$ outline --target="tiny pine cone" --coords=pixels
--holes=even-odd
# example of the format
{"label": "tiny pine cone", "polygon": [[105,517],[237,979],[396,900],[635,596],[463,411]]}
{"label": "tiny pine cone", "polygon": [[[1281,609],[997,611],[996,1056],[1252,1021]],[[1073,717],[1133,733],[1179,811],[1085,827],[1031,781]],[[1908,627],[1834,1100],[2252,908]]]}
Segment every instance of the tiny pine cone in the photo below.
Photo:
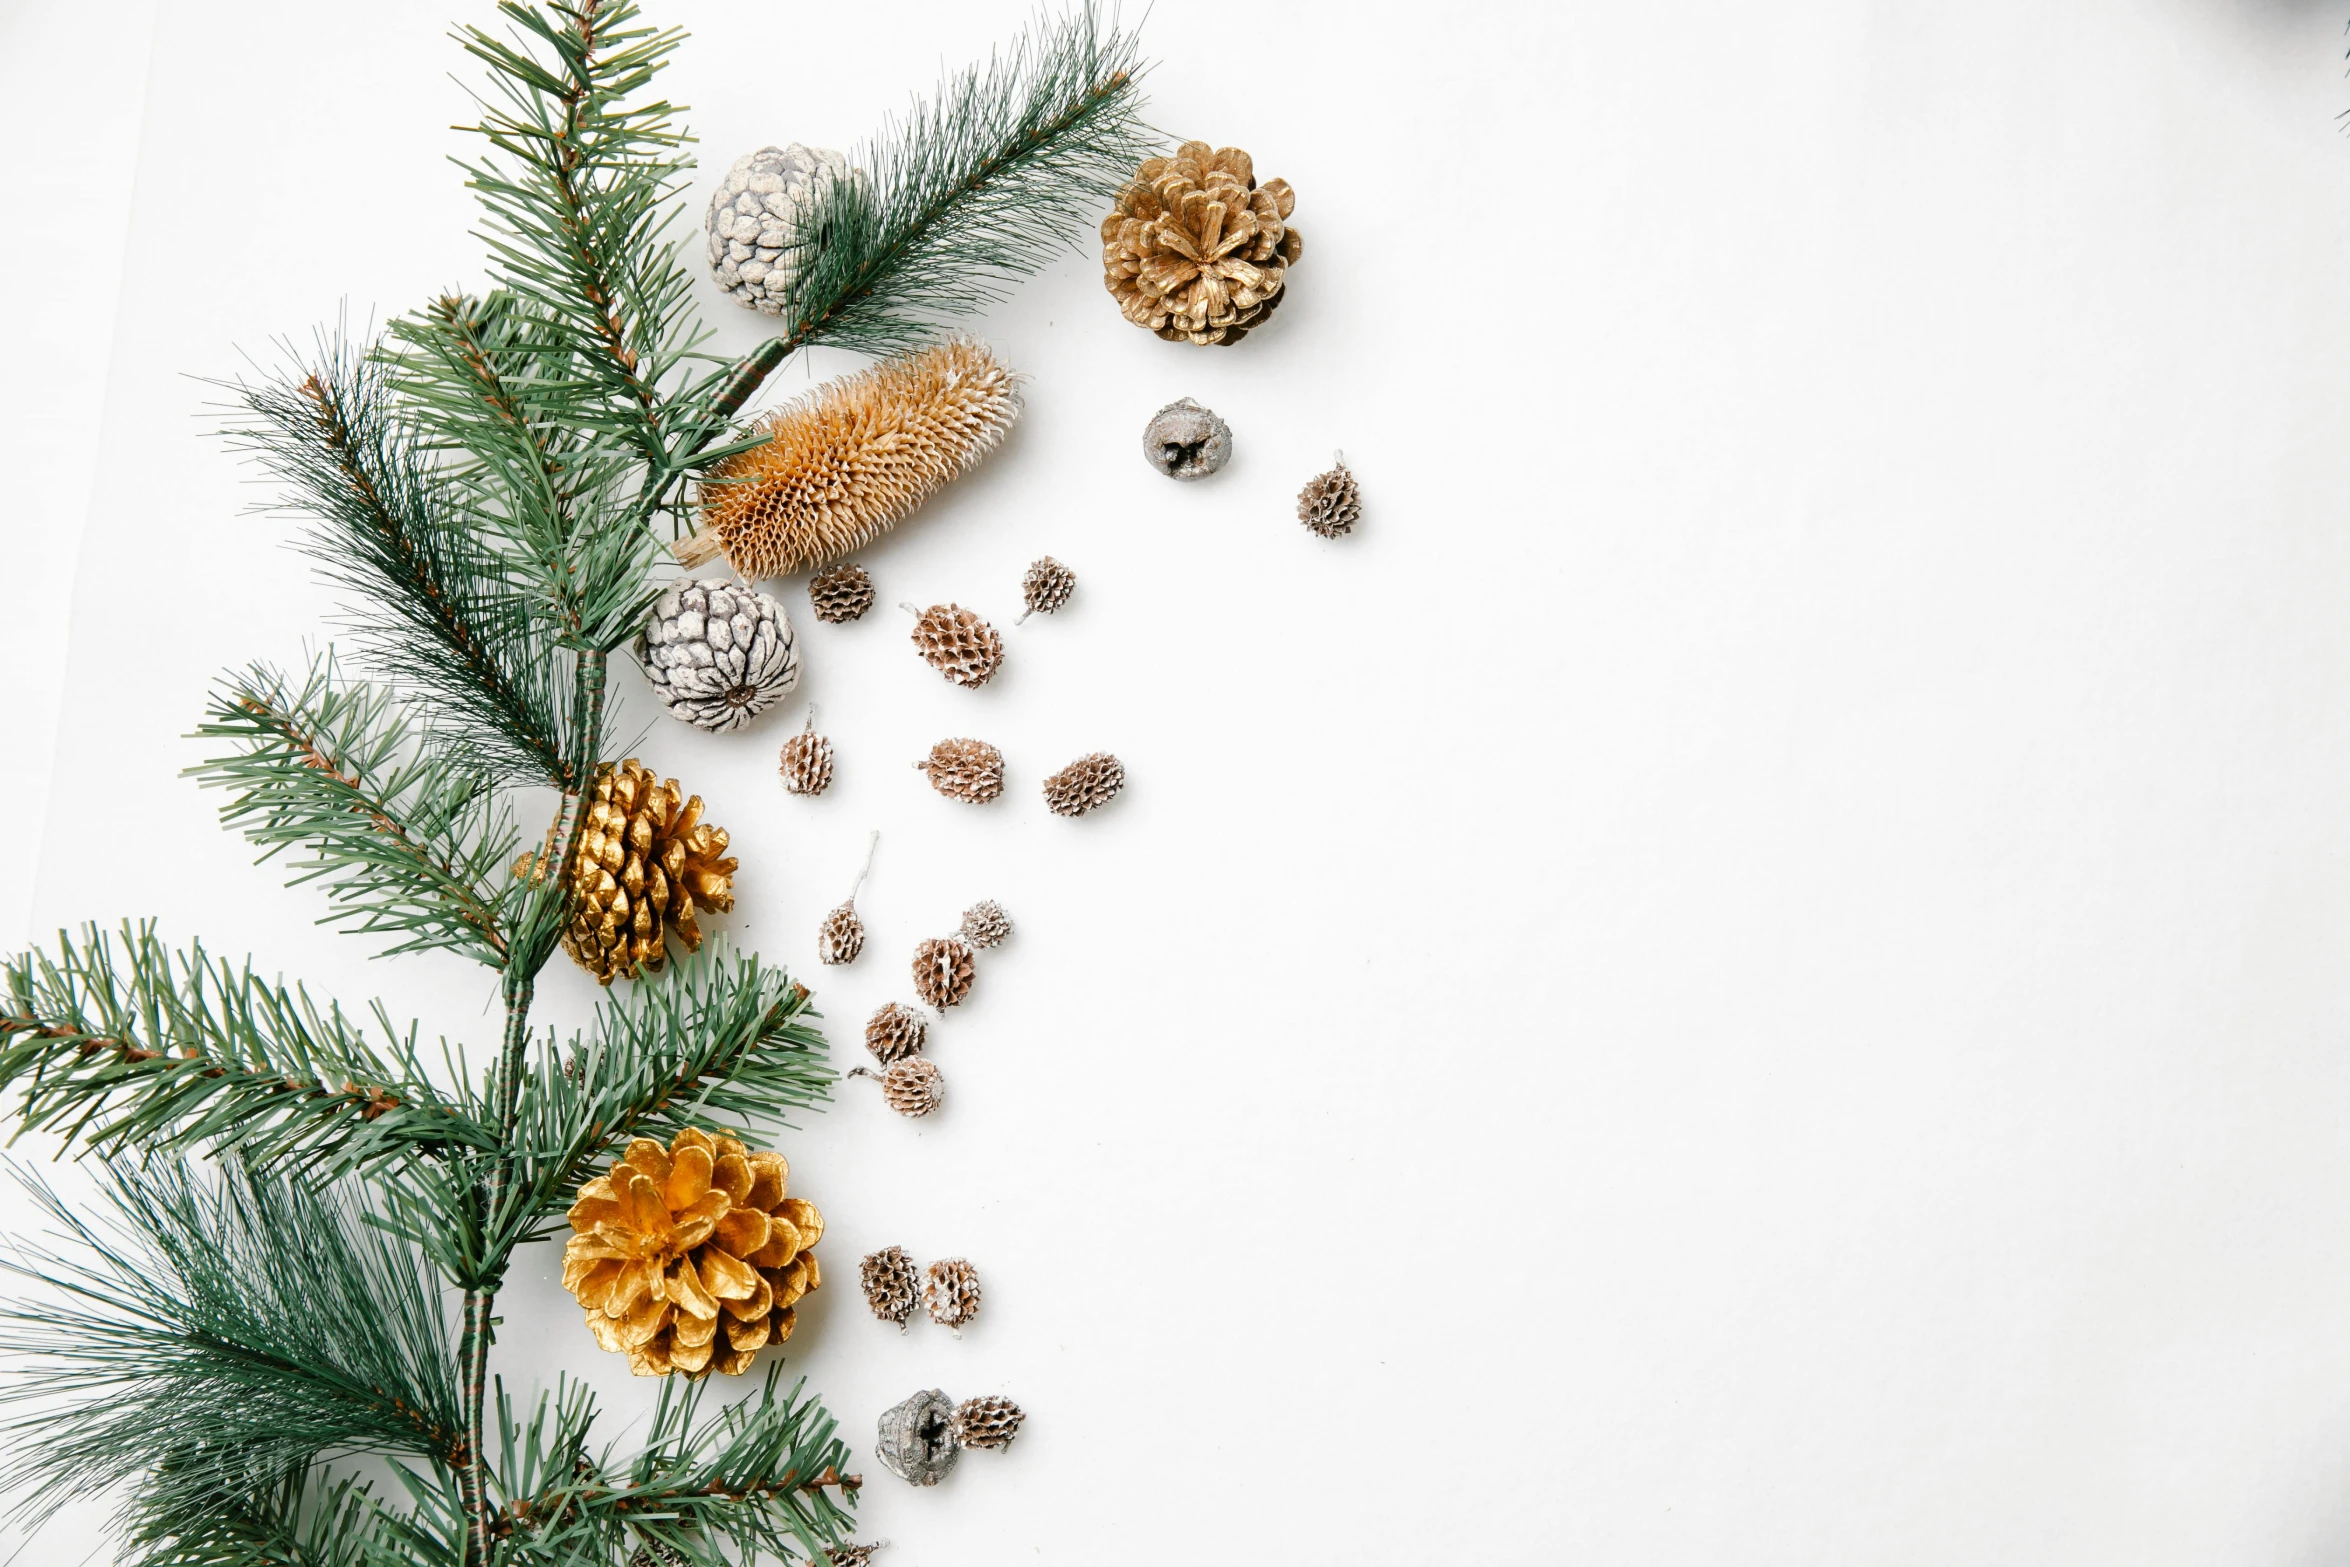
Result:
{"label": "tiny pine cone", "polygon": [[1024,576],[1022,586],[1024,609],[1030,613],[1052,614],[1068,600],[1076,585],[1076,575],[1067,567],[1050,556],[1040,558],[1030,566]]}
{"label": "tiny pine cone", "polygon": [[935,1260],[924,1272],[921,1289],[924,1308],[935,1324],[957,1330],[974,1320],[979,1312],[982,1294],[976,1270],[965,1258]]}
{"label": "tiny pine cone", "polygon": [[818,935],[818,956],[825,965],[843,965],[853,962],[861,952],[865,938],[865,927],[851,904],[844,904],[832,910],[821,924]]}
{"label": "tiny pine cone", "polygon": [[1339,538],[1351,532],[1361,517],[1361,502],[1358,483],[1342,460],[1333,468],[1310,481],[1299,494],[1297,510],[1300,521],[1311,531],[1323,538]]}
{"label": "tiny pine cone", "polygon": [[968,995],[975,977],[974,953],[970,945],[957,937],[928,939],[919,946],[912,962],[912,977],[917,994],[925,1004],[942,1010],[960,1004]]}
{"label": "tiny pine cone", "polygon": [[832,780],[834,765],[834,749],[829,739],[814,732],[811,726],[783,742],[779,755],[779,771],[787,793],[802,796],[821,796]]}
{"label": "tiny pine cone", "polygon": [[1055,814],[1070,817],[1081,816],[1112,801],[1123,788],[1126,772],[1118,758],[1108,753],[1091,753],[1045,779],[1042,789],[1049,808]]}
{"label": "tiny pine cone", "polygon": [[973,612],[955,604],[935,605],[919,613],[911,636],[919,654],[952,684],[973,689],[986,684],[1004,661],[1004,640],[994,627]]}
{"label": "tiny pine cone", "polygon": [[922,1056],[910,1056],[894,1063],[878,1074],[859,1067],[847,1075],[874,1078],[880,1083],[885,1102],[893,1111],[909,1117],[925,1116],[939,1107],[945,1096],[943,1072]]}
{"label": "tiny pine cone", "polygon": [[985,949],[998,946],[1012,934],[1013,926],[1008,914],[994,900],[986,900],[969,907],[962,917],[961,936],[975,947]]}
{"label": "tiny pine cone", "polygon": [[1024,1411],[1010,1399],[998,1394],[968,1399],[956,1407],[952,1418],[953,1434],[958,1445],[971,1448],[1002,1449],[1011,1445],[1024,1421]]}
{"label": "tiny pine cone", "polygon": [[811,576],[808,588],[815,615],[821,623],[836,624],[854,622],[870,610],[876,599],[875,588],[870,577],[861,566],[851,562]]}
{"label": "tiny pine cone", "polygon": [[1001,751],[986,742],[969,738],[951,738],[935,743],[925,761],[916,764],[939,794],[971,804],[984,804],[999,798],[1004,788],[1004,760]]}
{"label": "tiny pine cone", "polygon": [[921,1052],[926,1041],[927,1021],[922,1013],[894,1001],[877,1009],[865,1026],[865,1044],[871,1054],[885,1066]]}
{"label": "tiny pine cone", "polygon": [[865,1256],[860,1265],[860,1283],[870,1309],[877,1319],[905,1327],[917,1304],[918,1282],[913,1262],[902,1248],[893,1246]]}

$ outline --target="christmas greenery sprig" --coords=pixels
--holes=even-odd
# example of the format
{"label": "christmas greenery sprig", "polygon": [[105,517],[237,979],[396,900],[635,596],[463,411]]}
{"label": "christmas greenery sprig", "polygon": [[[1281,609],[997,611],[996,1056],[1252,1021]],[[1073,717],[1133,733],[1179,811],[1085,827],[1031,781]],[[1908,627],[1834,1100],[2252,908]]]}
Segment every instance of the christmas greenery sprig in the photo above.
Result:
{"label": "christmas greenery sprig", "polygon": [[[0,1083],[19,1092],[18,1124],[102,1157],[108,1217],[91,1221],[36,1182],[55,1240],[0,1263],[25,1287],[0,1313],[11,1409],[0,1475],[32,1519],[96,1485],[125,1485],[124,1558],[155,1566],[486,1567],[493,1563],[620,1563],[654,1545],[693,1565],[812,1558],[842,1540],[858,1479],[823,1407],[773,1372],[747,1401],[711,1409],[697,1383],[671,1379],[635,1452],[590,1448],[594,1400],[570,1383],[519,1405],[489,1374],[497,1297],[516,1247],[554,1233],[582,1185],[633,1138],[780,1119],[824,1103],[833,1082],[805,989],[757,958],[711,946],[607,995],[591,1028],[564,1040],[532,1023],[534,988],[568,921],[565,867],[612,737],[605,670],[658,591],[659,531],[704,466],[751,444],[733,422],[767,375],[807,344],[900,348],[1034,269],[1151,145],[1139,121],[1135,40],[1090,10],[1047,21],[887,129],[818,203],[819,245],[781,334],[737,362],[709,355],[678,246],[690,159],[676,109],[651,92],[683,34],[645,25],[633,0],[499,0],[503,33],[467,26],[456,38],[488,74],[466,179],[480,199],[490,287],[435,299],[366,344],[334,331],[280,376],[230,384],[237,443],[262,464],[348,610],[348,645],[288,674],[260,664],[222,677],[199,726],[198,782],[226,792],[223,820],[325,900],[325,918],[397,952],[459,953],[496,975],[505,1024],[482,1070],[444,1043],[437,1064],[380,1003],[367,1021],[139,924],[61,937],[0,970]],[[554,791],[544,832],[524,834],[516,790]],[[399,1491],[381,1495],[351,1463],[389,1464]]]}

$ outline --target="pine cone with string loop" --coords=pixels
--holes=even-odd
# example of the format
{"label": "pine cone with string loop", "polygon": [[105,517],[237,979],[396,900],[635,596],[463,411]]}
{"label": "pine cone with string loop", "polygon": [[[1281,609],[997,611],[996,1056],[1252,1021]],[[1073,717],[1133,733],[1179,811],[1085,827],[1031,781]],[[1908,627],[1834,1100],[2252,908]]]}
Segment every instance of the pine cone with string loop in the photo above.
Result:
{"label": "pine cone with string loop", "polygon": [[787,1195],[789,1164],[774,1151],[750,1151],[738,1140],[688,1127],[666,1147],[651,1138],[636,1138],[611,1170],[584,1185],[568,1216],[574,1232],[564,1254],[563,1283],[581,1303],[591,1330],[605,1349],[626,1354],[636,1375],[742,1373],[762,1347],[790,1338],[798,1300],[821,1282],[812,1249],[823,1233],[823,1219],[813,1204]]}
{"label": "pine cone with string loop", "polygon": [[932,1061],[920,1056],[910,1056],[894,1063],[879,1074],[861,1067],[851,1070],[846,1076],[871,1078],[879,1083],[886,1105],[901,1115],[919,1117],[929,1114],[942,1104],[945,1094],[943,1074]]}
{"label": "pine cone with string loop", "polygon": [[[692,952],[701,942],[696,910],[724,912],[733,906],[731,879],[739,861],[725,855],[729,835],[703,820],[700,797],[682,798],[677,781],[661,779],[632,758],[618,764],[600,764],[591,785],[587,817],[566,872],[571,908],[563,939],[566,950],[602,984],[662,967],[671,936]],[[520,874],[536,874],[538,861],[529,857],[515,867]]]}
{"label": "pine cone with string loop", "polygon": [[865,1026],[864,1039],[869,1051],[884,1067],[921,1052],[926,1041],[928,1021],[922,1013],[893,1001],[876,1010]]}
{"label": "pine cone with string loop", "polygon": [[911,638],[920,656],[951,683],[971,690],[985,685],[1003,662],[1004,646],[1000,633],[980,616],[955,604],[933,605],[918,614]]}
{"label": "pine cone with string loop", "polygon": [[852,903],[845,903],[831,911],[820,925],[818,936],[818,955],[821,962],[829,966],[845,965],[854,961],[860,955],[865,939],[865,928]]}
{"label": "pine cone with string loop", "polygon": [[1287,222],[1296,198],[1284,179],[1257,185],[1248,153],[1196,141],[1184,143],[1173,157],[1145,160],[1100,225],[1106,286],[1127,319],[1167,340],[1206,344],[1235,344],[1279,304],[1287,271],[1302,255],[1302,238]]}
{"label": "pine cone with string loop", "polygon": [[937,741],[926,760],[914,765],[924,771],[934,789],[942,795],[968,803],[983,804],[1000,797],[1004,786],[1004,758],[998,748],[977,739],[959,738]]}
{"label": "pine cone with string loop", "polygon": [[1126,775],[1122,763],[1110,753],[1094,753],[1079,759],[1046,779],[1042,789],[1048,806],[1055,814],[1077,818],[1108,803],[1122,790]]}
{"label": "pine cone with string loop", "polygon": [[850,562],[810,577],[808,589],[816,617],[821,623],[836,624],[854,622],[870,610],[876,599],[875,588],[870,577],[860,565]]}
{"label": "pine cone with string loop", "polygon": [[927,1005],[942,1010],[960,1004],[968,995],[975,977],[974,952],[967,943],[955,936],[924,941],[918,948],[912,963],[913,981],[917,995]]}
{"label": "pine cone with string loop", "polygon": [[1340,457],[1334,467],[1311,480],[1299,494],[1297,510],[1299,519],[1308,529],[1323,538],[1340,538],[1351,532],[1361,517],[1361,501],[1357,480]]}

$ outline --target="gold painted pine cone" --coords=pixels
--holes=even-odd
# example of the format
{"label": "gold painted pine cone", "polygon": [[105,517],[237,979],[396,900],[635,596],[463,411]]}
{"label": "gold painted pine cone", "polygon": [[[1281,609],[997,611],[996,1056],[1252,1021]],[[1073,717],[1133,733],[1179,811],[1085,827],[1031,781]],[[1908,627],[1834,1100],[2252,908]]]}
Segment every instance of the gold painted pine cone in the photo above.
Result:
{"label": "gold painted pine cone", "polygon": [[[662,967],[671,936],[691,952],[702,941],[695,911],[724,911],[733,907],[732,878],[739,861],[726,855],[728,833],[702,820],[702,799],[684,796],[675,780],[662,779],[633,759],[599,766],[591,787],[588,814],[567,873],[571,909],[562,944],[602,984]],[[532,867],[528,859],[516,868],[527,875]]]}
{"label": "gold painted pine cone", "polygon": [[920,944],[912,962],[912,976],[917,996],[927,1005],[942,1010],[960,1004],[968,995],[975,977],[974,953],[971,946],[958,937],[928,939]]}
{"label": "gold painted pine cone", "polygon": [[957,1330],[974,1320],[979,1313],[982,1294],[976,1270],[965,1258],[935,1260],[924,1272],[921,1286],[924,1309],[935,1324]]}
{"label": "gold painted pine cone", "polygon": [[760,1349],[790,1338],[797,1300],[821,1283],[813,1248],[824,1231],[815,1205],[787,1195],[789,1168],[780,1153],[751,1151],[736,1139],[688,1128],[666,1148],[651,1138],[634,1139],[609,1173],[586,1183],[568,1215],[575,1233],[566,1247],[563,1282],[583,1306],[589,1327],[605,1349],[626,1355],[636,1375],[742,1373]]}
{"label": "gold painted pine cone", "polygon": [[903,1332],[918,1302],[921,1286],[912,1260],[901,1247],[892,1246],[863,1257],[860,1267],[860,1283],[870,1310],[877,1319],[897,1325]]}
{"label": "gold painted pine cone", "polygon": [[1044,781],[1043,792],[1049,808],[1054,814],[1076,818],[1108,803],[1122,790],[1125,779],[1123,764],[1110,753],[1092,753],[1051,775]]}
{"label": "gold painted pine cone", "polygon": [[917,1010],[892,1002],[876,1010],[865,1026],[864,1039],[869,1052],[884,1066],[920,1053],[926,1041],[927,1019]]}
{"label": "gold painted pine cone", "polygon": [[954,738],[936,742],[925,761],[916,763],[939,794],[968,803],[983,804],[1000,797],[1004,786],[1004,759],[999,749],[978,739]]}
{"label": "gold painted pine cone", "polygon": [[968,1399],[955,1408],[951,1421],[953,1439],[962,1447],[1000,1450],[1011,1445],[1024,1421],[1024,1413],[1016,1403],[998,1394]]}
{"label": "gold painted pine cone", "polygon": [[955,604],[934,605],[918,613],[911,638],[920,656],[953,684],[972,690],[985,685],[1001,665],[1005,648],[999,632],[980,616]]}
{"label": "gold painted pine cone", "polygon": [[876,599],[875,589],[870,577],[860,565],[851,562],[811,576],[808,588],[815,615],[820,622],[834,624],[854,622],[870,610]]}
{"label": "gold painted pine cone", "polygon": [[898,1060],[879,1073],[861,1067],[853,1069],[846,1076],[869,1078],[879,1082],[887,1106],[903,1116],[920,1117],[929,1114],[942,1104],[945,1094],[943,1073],[926,1058],[917,1055]]}
{"label": "gold painted pine cone", "polygon": [[1167,340],[1206,344],[1235,344],[1278,305],[1285,289],[1286,270],[1302,256],[1302,237],[1287,221],[1296,200],[1286,180],[1275,179],[1258,186],[1248,153],[1196,141],[1184,143],[1173,156],[1143,162],[1101,224],[1105,284],[1127,319]]}

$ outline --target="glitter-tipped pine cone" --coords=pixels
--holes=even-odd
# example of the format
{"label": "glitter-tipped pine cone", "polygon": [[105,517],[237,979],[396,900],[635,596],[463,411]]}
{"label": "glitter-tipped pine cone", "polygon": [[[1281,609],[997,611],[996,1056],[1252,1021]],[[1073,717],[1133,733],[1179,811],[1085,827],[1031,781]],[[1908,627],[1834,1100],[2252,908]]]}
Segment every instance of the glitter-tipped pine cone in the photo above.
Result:
{"label": "glitter-tipped pine cone", "polygon": [[[565,949],[602,984],[662,967],[671,937],[692,952],[702,941],[696,910],[722,912],[733,908],[732,876],[739,862],[726,854],[728,833],[702,819],[703,803],[632,759],[599,766],[592,785],[587,816],[566,874],[572,906],[563,938]],[[530,860],[516,868],[528,873]]]}
{"label": "glitter-tipped pine cone", "polygon": [[605,1349],[626,1355],[636,1375],[742,1373],[759,1349],[791,1337],[798,1300],[821,1283],[813,1248],[824,1226],[816,1206],[787,1194],[789,1166],[777,1152],[748,1150],[738,1140],[688,1128],[666,1148],[651,1138],[636,1138],[610,1172],[586,1183],[568,1215],[574,1232],[565,1252],[563,1282],[580,1302],[591,1330]]}
{"label": "glitter-tipped pine cone", "polygon": [[1235,344],[1278,305],[1285,289],[1286,271],[1303,254],[1300,232],[1286,223],[1296,199],[1286,180],[1274,179],[1258,185],[1248,152],[1192,140],[1172,155],[1144,161],[1100,226],[1106,286],[1127,319],[1167,340],[1206,344]]}
{"label": "glitter-tipped pine cone", "polygon": [[699,490],[703,528],[675,548],[680,559],[691,568],[724,553],[741,577],[755,579],[790,574],[839,559],[884,533],[997,445],[1019,415],[1017,377],[983,342],[961,336],[840,378],[755,422],[750,432],[767,440],[713,466]]}

